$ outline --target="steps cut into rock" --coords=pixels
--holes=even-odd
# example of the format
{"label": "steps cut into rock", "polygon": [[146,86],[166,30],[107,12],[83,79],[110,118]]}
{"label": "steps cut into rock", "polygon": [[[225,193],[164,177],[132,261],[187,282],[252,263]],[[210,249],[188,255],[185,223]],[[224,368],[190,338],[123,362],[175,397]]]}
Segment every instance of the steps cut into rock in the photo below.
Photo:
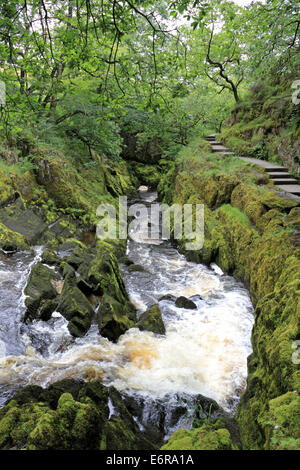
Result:
{"label": "steps cut into rock", "polygon": [[[243,161],[257,165],[263,168],[269,174],[270,178],[278,188],[287,193],[299,197],[300,195],[300,186],[295,178],[289,173],[287,168],[281,166],[270,162],[253,158],[243,157],[238,157],[243,160]],[[211,144],[212,152],[222,155],[226,156],[235,154],[226,147],[224,146],[220,142],[216,141],[216,134],[212,134],[204,138]]]}

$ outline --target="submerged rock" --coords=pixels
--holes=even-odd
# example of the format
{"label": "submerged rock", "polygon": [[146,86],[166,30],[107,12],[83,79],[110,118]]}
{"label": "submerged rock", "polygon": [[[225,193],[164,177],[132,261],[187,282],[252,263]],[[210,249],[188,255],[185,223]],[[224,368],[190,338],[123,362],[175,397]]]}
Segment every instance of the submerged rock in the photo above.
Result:
{"label": "submerged rock", "polygon": [[189,309],[197,309],[197,305],[191,300],[183,296],[181,296],[177,298],[175,302],[176,307],[180,308]]}
{"label": "submerged rock", "polygon": [[131,264],[128,268],[128,272],[146,272],[146,270],[143,266],[136,264]]}
{"label": "submerged rock", "polygon": [[142,313],[136,325],[141,331],[151,331],[154,333],[164,335],[166,331],[165,332],[165,327],[162,319],[162,315],[158,303],[149,308],[146,312]]}

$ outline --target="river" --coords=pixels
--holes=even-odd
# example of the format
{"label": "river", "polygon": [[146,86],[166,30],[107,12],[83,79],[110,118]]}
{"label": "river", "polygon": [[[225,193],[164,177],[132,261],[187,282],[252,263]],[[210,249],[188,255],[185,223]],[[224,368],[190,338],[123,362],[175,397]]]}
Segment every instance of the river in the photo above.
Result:
{"label": "river", "polygon": [[[20,320],[25,311],[23,291],[32,265],[40,258],[42,247],[35,247],[35,253],[1,254],[0,261],[1,295],[0,300],[0,406],[4,404],[14,391],[27,384],[37,384],[45,387],[55,381],[67,378],[100,379],[106,386],[113,386],[126,396],[132,397],[143,408],[138,421],[142,428],[150,420],[155,421],[155,410],[165,407],[166,415],[164,430],[166,436],[179,426],[190,427],[192,413],[186,413],[174,422],[171,411],[183,403],[191,412],[199,394],[215,399],[227,412],[232,413],[246,384],[247,372],[247,357],[251,352],[251,333],[254,321],[252,304],[248,292],[243,285],[230,276],[225,275],[215,264],[210,267],[190,262],[167,241],[154,241],[139,232],[128,239],[127,255],[134,263],[143,266],[145,272],[129,272],[125,265],[121,265],[122,274],[132,302],[136,307],[139,314],[155,303],[159,303],[166,329],[166,336],[157,336],[150,332],[142,332],[134,328],[128,331],[114,344],[99,335],[97,325],[93,323],[88,333],[82,338],[73,338],[69,333],[66,320],[56,311],[48,322],[39,321],[24,325]],[[173,300],[158,300],[166,294],[189,297],[198,307],[194,310],[177,308]],[[141,201],[149,206],[157,197],[156,192],[141,192]]]}

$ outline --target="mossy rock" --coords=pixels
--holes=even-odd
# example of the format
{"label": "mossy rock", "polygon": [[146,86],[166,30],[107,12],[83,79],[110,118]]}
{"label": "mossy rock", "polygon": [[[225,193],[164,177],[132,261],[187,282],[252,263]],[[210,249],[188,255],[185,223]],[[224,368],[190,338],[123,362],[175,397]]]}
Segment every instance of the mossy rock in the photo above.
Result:
{"label": "mossy rock", "polygon": [[2,223],[9,229],[14,232],[21,234],[30,244],[34,244],[40,239],[47,228],[47,226],[42,219],[31,209],[25,209],[24,205],[20,197],[14,204],[6,208],[0,210],[0,215]]}
{"label": "mossy rock", "polygon": [[[0,449],[47,450],[142,450],[155,448],[143,435],[126,407],[120,394],[114,389],[108,389],[102,384],[97,381],[85,382],[72,379],[66,379],[50,385],[47,389],[37,386],[27,386],[6,403],[0,411]],[[112,398],[115,414],[109,418],[108,396]]]}
{"label": "mossy rock", "polygon": [[24,236],[7,228],[7,226],[6,226],[0,222],[0,248],[5,251],[11,252],[12,251],[23,251],[28,250],[29,246],[28,242]]}
{"label": "mossy rock", "polygon": [[271,191],[269,191],[262,195],[261,200],[261,201],[267,208],[272,209],[279,209],[283,211],[288,211],[293,208],[299,206],[299,202],[297,201],[290,200],[286,198],[278,196],[278,195]]}
{"label": "mossy rock", "polygon": [[94,315],[94,311],[90,303],[87,298],[76,285],[76,278],[69,277],[65,281],[57,309],[69,322],[68,327],[71,334],[76,337],[83,337],[89,329]]}
{"label": "mossy rock", "polygon": [[190,431],[181,429],[172,434],[172,435],[168,441],[160,450],[166,451],[199,450],[234,450],[238,449],[234,445],[231,440],[229,431],[224,428],[217,429],[212,425],[204,425],[199,428]]}
{"label": "mossy rock", "polygon": [[105,242],[98,242],[97,247],[96,256],[89,269],[87,278],[87,282],[94,287],[95,291],[99,292],[100,295],[104,293],[117,300],[118,302],[123,303],[129,300],[128,294],[125,287],[122,277],[117,259],[114,253],[115,249],[113,246]]}
{"label": "mossy rock", "polygon": [[270,400],[267,412],[263,416],[258,418],[258,422],[263,429],[266,436],[266,442],[264,446],[265,450],[300,450],[300,393],[296,390],[295,390]]}
{"label": "mossy rock", "polygon": [[2,207],[13,201],[15,198],[15,191],[13,187],[12,186],[11,182],[7,176],[0,169],[0,207]]}
{"label": "mossy rock", "polygon": [[128,272],[147,272],[145,268],[143,266],[135,264],[130,264],[128,267]]}
{"label": "mossy rock", "polygon": [[97,318],[99,330],[99,333],[103,336],[107,338],[111,341],[116,342],[121,335],[134,326],[134,322],[128,317],[128,306],[122,304],[107,294],[105,294],[101,300],[100,306],[97,313]]}
{"label": "mossy rock", "polygon": [[37,319],[48,320],[55,309],[57,305],[56,297],[58,293],[55,287],[55,283],[60,280],[60,276],[51,269],[39,262],[33,266],[26,286],[24,292],[26,296],[25,305],[27,309],[25,313],[24,320],[30,319],[31,320]]}
{"label": "mossy rock", "polygon": [[56,255],[54,251],[47,248],[43,251],[42,255],[41,260],[44,264],[46,264],[50,266],[54,266],[60,264],[60,258]]}
{"label": "mossy rock", "polygon": [[164,335],[166,331],[162,318],[162,315],[158,304],[154,304],[156,305],[151,306],[148,310],[141,314],[138,321],[136,325],[141,331],[151,331],[156,334]]}

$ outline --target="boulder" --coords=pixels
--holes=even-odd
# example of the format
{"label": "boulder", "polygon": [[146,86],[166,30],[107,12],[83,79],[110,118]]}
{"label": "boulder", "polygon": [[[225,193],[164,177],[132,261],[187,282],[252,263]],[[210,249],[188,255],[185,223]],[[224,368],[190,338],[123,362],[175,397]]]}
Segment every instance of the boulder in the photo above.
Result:
{"label": "boulder", "polygon": [[54,251],[53,251],[48,248],[46,248],[43,253],[41,259],[43,263],[48,265],[51,266],[60,264],[60,258],[56,255]]}
{"label": "boulder", "polygon": [[[122,396],[114,389],[108,389],[96,380],[86,383],[80,380],[69,379],[57,382],[51,385],[46,389],[36,386],[28,386],[16,394],[0,411],[0,449],[47,450],[134,450],[155,449],[154,445],[147,440],[130,414],[122,400]],[[117,412],[109,417],[108,398],[109,396]]]}
{"label": "boulder", "polygon": [[27,296],[25,300],[25,305],[27,309],[25,313],[24,320],[31,319],[29,320],[37,319],[48,320],[55,309],[57,305],[56,296],[57,298],[57,291],[54,283],[60,280],[60,276],[53,270],[44,265],[40,262],[39,262],[33,266],[30,274],[29,279],[24,291],[25,295]]}
{"label": "boulder", "polygon": [[90,327],[94,311],[88,299],[77,286],[75,277],[68,276],[65,280],[57,309],[69,322],[68,327],[71,334],[76,337],[80,337],[84,336]]}
{"label": "boulder", "polygon": [[131,264],[128,268],[128,272],[146,272],[145,268],[143,266],[136,264]]}
{"label": "boulder", "polygon": [[151,331],[154,333],[164,335],[165,333],[165,327],[162,318],[161,312],[157,303],[149,308],[146,312],[142,313],[136,325],[141,331]]}
{"label": "boulder", "polygon": [[34,244],[40,239],[47,228],[47,225],[43,221],[41,217],[37,215],[32,209],[25,209],[22,200],[19,198],[16,203],[8,207],[1,209],[0,214],[1,220],[4,225],[14,232],[16,232],[24,236],[30,244]]}
{"label": "boulder", "polygon": [[176,296],[175,296],[171,294],[167,294],[165,295],[164,295],[158,299],[159,303],[161,301],[170,301],[175,302],[176,300]]}
{"label": "boulder", "polygon": [[[94,288],[94,293],[100,295],[106,294],[115,299],[122,304],[129,300],[128,294],[125,287],[122,277],[117,259],[114,253],[114,248],[110,245],[103,242],[98,245],[95,258],[92,262],[85,280],[90,285]],[[80,269],[78,273],[82,274]]]}
{"label": "boulder", "polygon": [[101,335],[107,338],[111,341],[116,342],[121,335],[134,326],[134,322],[127,316],[128,312],[128,308],[125,303],[125,305],[123,305],[114,298],[106,294],[102,298],[97,314],[97,317],[99,332]]}
{"label": "boulder", "polygon": [[5,251],[10,252],[19,251],[23,251],[29,248],[27,241],[20,233],[15,232],[11,230],[6,226],[0,222],[0,248]]}
{"label": "boulder", "polygon": [[179,308],[190,309],[197,309],[197,307],[195,303],[191,300],[183,296],[181,296],[177,298],[175,302],[175,306]]}

